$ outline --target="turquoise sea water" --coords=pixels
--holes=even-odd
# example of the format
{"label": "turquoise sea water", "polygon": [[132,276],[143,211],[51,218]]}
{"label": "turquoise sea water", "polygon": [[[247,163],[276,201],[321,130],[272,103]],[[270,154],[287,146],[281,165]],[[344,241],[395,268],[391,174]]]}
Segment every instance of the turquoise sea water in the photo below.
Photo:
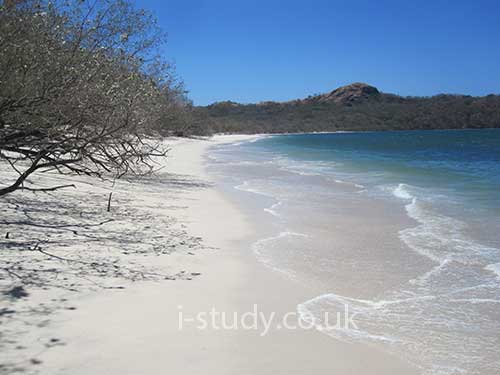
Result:
{"label": "turquoise sea water", "polygon": [[457,130],[450,131],[378,132],[282,135],[263,137],[255,141],[216,147],[212,152],[210,168],[226,178],[227,184],[241,193],[260,197],[262,216],[274,230],[253,244],[252,249],[262,262],[294,281],[314,285],[317,294],[297,307],[300,313],[314,316],[320,326],[323,314],[343,311],[346,304],[357,316],[360,329],[325,332],[338,339],[376,345],[411,362],[425,374],[500,374],[500,236],[500,130]]}
{"label": "turquoise sea water", "polygon": [[294,161],[307,163],[303,172],[319,172],[343,175],[353,181],[371,184],[405,184],[442,191],[474,205],[479,205],[500,213],[500,129],[488,130],[390,132],[343,133],[331,134],[304,134],[269,137],[254,143],[248,143],[244,147],[250,150],[261,151],[270,151]]}

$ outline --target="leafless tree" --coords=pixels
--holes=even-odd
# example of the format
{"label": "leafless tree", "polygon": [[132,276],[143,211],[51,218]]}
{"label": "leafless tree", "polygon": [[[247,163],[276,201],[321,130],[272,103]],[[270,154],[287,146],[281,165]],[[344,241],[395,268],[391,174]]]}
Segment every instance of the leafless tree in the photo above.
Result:
{"label": "leafless tree", "polygon": [[134,8],[130,2],[121,0],[98,0],[40,1],[5,1],[0,10],[0,158],[18,173],[14,181],[1,181],[0,196],[21,189],[27,189],[26,180],[33,172],[51,169],[64,173],[75,173],[101,176],[104,172],[119,177],[127,173],[143,173],[152,170],[151,156],[166,154],[157,144],[145,140],[145,136],[164,125],[169,112],[174,113],[183,97],[183,87],[176,78],[173,67],[158,57],[157,49],[164,41],[164,36],[149,13]]}

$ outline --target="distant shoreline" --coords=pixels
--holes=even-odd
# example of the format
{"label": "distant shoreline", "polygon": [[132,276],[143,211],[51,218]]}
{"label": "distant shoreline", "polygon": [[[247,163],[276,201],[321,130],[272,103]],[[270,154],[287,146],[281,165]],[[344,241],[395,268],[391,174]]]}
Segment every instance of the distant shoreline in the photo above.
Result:
{"label": "distant shoreline", "polygon": [[262,137],[280,135],[294,135],[317,134],[333,134],[352,133],[356,133],[395,132],[415,132],[438,131],[473,131],[492,130],[496,130],[500,131],[500,125],[499,127],[483,128],[450,128],[420,129],[404,129],[382,130],[348,130],[326,131],[297,132],[266,133],[217,133],[207,138],[213,137],[226,136],[260,136]]}

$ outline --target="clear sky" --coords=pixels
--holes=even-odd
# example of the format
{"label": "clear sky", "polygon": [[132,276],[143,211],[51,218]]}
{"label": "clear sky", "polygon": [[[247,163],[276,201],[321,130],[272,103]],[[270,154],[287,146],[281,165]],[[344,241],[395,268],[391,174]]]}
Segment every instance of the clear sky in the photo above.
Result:
{"label": "clear sky", "polygon": [[404,95],[433,95],[439,93],[461,93],[473,95],[500,93],[500,0],[401,0],[397,1],[381,0],[282,1],[270,0],[135,0],[138,6],[152,11],[158,18],[162,28],[168,32],[168,43],[164,51],[165,56],[176,63],[178,73],[185,82],[190,98],[199,106],[217,101],[231,100],[243,103],[271,100],[283,101],[332,90],[338,86],[358,81],[374,85],[382,91]]}

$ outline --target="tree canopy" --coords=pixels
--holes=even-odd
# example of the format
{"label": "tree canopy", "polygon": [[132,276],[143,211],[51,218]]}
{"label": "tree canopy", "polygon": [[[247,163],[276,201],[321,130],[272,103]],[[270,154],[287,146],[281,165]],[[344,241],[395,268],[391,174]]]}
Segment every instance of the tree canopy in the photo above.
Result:
{"label": "tree canopy", "polygon": [[165,42],[165,36],[157,26],[154,17],[145,10],[137,9],[127,0],[113,0],[10,1],[3,2],[0,11],[0,158],[8,162],[17,175],[15,181],[1,181],[5,186],[0,188],[0,196],[26,186],[28,176],[36,170],[55,169],[62,173],[81,173],[100,176],[106,172],[118,177],[126,173],[141,173],[152,169],[151,156],[166,153],[156,143],[144,141],[146,136],[168,131],[169,125],[178,123],[186,105],[182,82],[177,79],[172,65],[160,58],[157,48]]}
{"label": "tree canopy", "polygon": [[330,93],[287,102],[268,102],[253,104],[240,104],[232,102],[222,102],[195,109],[196,116],[214,132],[255,133],[274,133],[332,131],[401,130],[423,129],[490,128],[500,127],[500,95],[490,95],[483,97],[474,97],[462,95],[439,95],[431,97],[405,97],[389,94],[379,93],[378,90],[366,92],[358,92],[355,84],[335,90]]}

